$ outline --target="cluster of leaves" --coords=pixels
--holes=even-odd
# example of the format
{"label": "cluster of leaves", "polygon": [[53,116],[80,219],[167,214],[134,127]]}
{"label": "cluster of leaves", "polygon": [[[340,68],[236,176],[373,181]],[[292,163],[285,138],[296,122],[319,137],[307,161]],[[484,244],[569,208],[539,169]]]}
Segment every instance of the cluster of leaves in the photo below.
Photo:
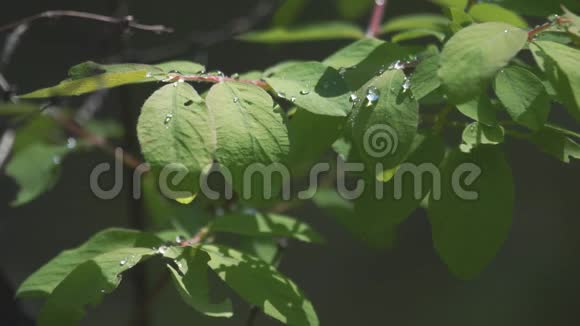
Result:
{"label": "cluster of leaves", "polygon": [[[143,154],[155,173],[166,165],[178,163],[187,169],[188,177],[179,188],[199,193],[199,177],[208,173],[207,167],[216,164],[232,172],[232,189],[240,195],[244,189],[243,171],[252,164],[285,164],[298,178],[332,148],[344,161],[362,163],[369,168],[364,173],[351,173],[349,178],[371,182],[360,197],[349,202],[332,190],[318,191],[313,200],[359,238],[378,248],[392,247],[398,226],[420,206],[428,210],[435,248],[452,273],[463,279],[474,278],[491,261],[507,236],[511,223],[514,195],[510,168],[500,145],[508,136],[528,141],[565,163],[580,156],[579,134],[547,122],[553,102],[562,104],[573,119],[580,120],[579,18],[568,11],[541,28],[530,31],[525,20],[514,11],[522,1],[505,1],[468,5],[467,0],[437,0],[446,15],[424,14],[399,17],[384,24],[383,33],[394,33],[391,43],[368,37],[357,27],[347,27],[343,23],[291,28],[285,27],[293,18],[278,16],[276,29],[244,35],[243,40],[259,42],[307,41],[343,38],[360,39],[320,62],[287,61],[265,70],[227,78],[221,73],[206,73],[203,66],[189,62],[173,62],[157,65],[128,64],[102,65],[91,62],[72,67],[68,79],[55,86],[20,96],[21,100],[86,94],[102,89],[130,84],[166,82],[143,105],[137,128]],[[286,237],[309,242],[320,242],[320,238],[310,227],[291,218],[272,214],[240,213],[244,207],[270,207],[280,203],[280,198],[239,197],[239,206],[199,197],[192,205],[180,207],[160,199],[154,185],[145,192],[151,212],[166,224],[160,233],[152,234],[123,230],[110,230],[100,233],[79,248],[62,253],[23,282],[18,295],[47,297],[40,319],[41,324],[73,325],[82,317],[86,304],[94,304],[118,286],[121,274],[143,260],[162,256],[184,301],[207,316],[231,317],[231,302],[214,303],[209,296],[208,267],[245,300],[262,308],[265,313],[289,325],[318,325],[318,320],[311,304],[295,284],[275,270],[272,258],[273,238]],[[32,146],[18,146],[6,171],[22,185],[16,204],[27,203],[54,184],[58,159],[75,147],[53,141]],[[370,128],[386,124],[397,134],[397,152],[378,158],[366,150],[365,135]],[[483,174],[468,186],[480,195],[476,200],[461,200],[454,191],[451,179],[456,168],[465,162],[478,165]],[[213,234],[222,232],[234,233],[244,237],[267,238],[268,250],[258,250],[255,243],[241,250],[210,244]],[[403,178],[405,162],[416,166],[430,162],[439,168],[443,182],[438,192],[433,181],[424,180],[418,190],[414,179]],[[205,206],[227,208],[228,214],[214,218],[196,217],[190,207]],[[363,12],[369,5],[364,1],[338,1],[344,12]],[[461,141],[444,141],[442,131],[463,128]],[[187,81],[215,82],[208,92],[200,94]],[[427,46],[401,44],[427,35],[438,42]],[[544,15],[546,9],[534,2],[525,15]],[[24,127],[38,129],[35,123],[51,125],[50,119],[42,116]],[[400,197],[393,195],[395,180],[403,180]],[[305,1],[288,1],[286,10],[306,5]],[[175,236],[193,237],[194,242],[175,241]],[[14,114],[14,108],[2,105],[3,113]],[[17,139],[29,144],[24,131]],[[190,203],[194,198],[179,198],[180,202]],[[191,226],[193,218],[201,225]],[[378,163],[383,170],[375,174]],[[280,184],[269,185],[279,190]]]}

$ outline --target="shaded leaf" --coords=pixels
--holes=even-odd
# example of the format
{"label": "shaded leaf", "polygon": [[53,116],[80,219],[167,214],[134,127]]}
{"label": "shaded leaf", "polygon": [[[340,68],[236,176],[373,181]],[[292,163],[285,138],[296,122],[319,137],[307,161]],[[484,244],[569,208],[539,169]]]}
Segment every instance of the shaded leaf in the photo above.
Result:
{"label": "shaded leaf", "polygon": [[437,32],[441,32],[445,30],[450,21],[444,16],[432,14],[412,14],[414,15],[399,16],[390,20],[382,26],[382,33],[388,33],[397,31],[414,30],[418,29],[423,30],[429,30]]}
{"label": "shaded leaf", "polygon": [[363,15],[368,13],[370,9],[374,4],[374,0],[358,0],[354,1],[350,0],[337,0],[337,4],[339,13],[344,17],[349,19],[353,19],[358,18]]}
{"label": "shaded leaf", "polygon": [[457,105],[458,110],[464,115],[474,120],[486,125],[491,126],[498,125],[496,110],[491,102],[489,96],[483,95],[470,101]]}
{"label": "shaded leaf", "polygon": [[439,55],[433,55],[422,60],[416,68],[415,72],[411,78],[411,89],[415,98],[419,101],[436,90],[440,87],[441,83],[438,77],[437,73],[439,66]]}
{"label": "shaded leaf", "polygon": [[480,145],[493,145],[498,144],[503,142],[505,138],[505,132],[504,128],[498,125],[494,126],[488,126],[482,123],[474,122],[467,126],[464,130],[462,137],[464,144],[468,145],[468,148],[471,149],[476,147]]}
{"label": "shaded leaf", "polygon": [[413,29],[415,30],[410,30],[393,35],[391,39],[395,44],[400,42],[418,39],[428,37],[434,37],[441,42],[445,39],[445,34],[441,32],[424,29]]}
{"label": "shaded leaf", "polygon": [[488,265],[498,252],[508,235],[511,224],[514,198],[511,170],[502,153],[498,147],[481,146],[467,155],[455,150],[447,157],[441,167],[443,185],[440,199],[432,195],[429,200],[428,213],[432,227],[432,234],[435,248],[452,273],[462,279],[471,279],[477,276]]}
{"label": "shaded leaf", "polygon": [[15,153],[9,162],[6,167],[6,175],[15,179],[19,186],[19,191],[17,197],[11,204],[13,206],[20,206],[33,200],[53,187],[59,178],[62,158],[71,150],[65,146],[39,144],[33,144]]}
{"label": "shaded leaf", "polygon": [[565,163],[570,163],[572,158],[580,160],[580,144],[579,144],[559,131],[554,129],[545,128],[540,130],[532,136],[531,141],[543,151],[557,159]]}

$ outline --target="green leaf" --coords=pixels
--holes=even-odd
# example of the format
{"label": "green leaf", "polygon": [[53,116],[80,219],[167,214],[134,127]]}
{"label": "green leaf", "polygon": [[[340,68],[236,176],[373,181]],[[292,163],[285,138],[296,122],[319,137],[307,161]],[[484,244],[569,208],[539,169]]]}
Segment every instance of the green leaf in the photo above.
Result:
{"label": "green leaf", "polygon": [[468,4],[468,0],[429,0],[441,6],[446,7],[452,7],[462,9],[466,8]]}
{"label": "green leaf", "polygon": [[13,177],[20,187],[17,197],[11,204],[13,206],[20,206],[33,200],[53,187],[59,178],[61,168],[60,164],[63,158],[70,150],[67,146],[63,146],[40,144],[33,144],[15,153],[6,167],[6,175]]}
{"label": "green leaf", "polygon": [[129,63],[125,64],[112,64],[108,65],[100,64],[92,61],[88,61],[74,66],[69,69],[68,73],[70,80],[76,80],[99,76],[106,77],[107,74],[116,73],[125,73],[140,72],[144,71],[152,74],[161,73],[162,71],[152,66],[143,64],[133,64]]}
{"label": "green leaf", "polygon": [[199,248],[210,255],[209,267],[226,283],[246,301],[259,307],[268,315],[287,325],[319,325],[318,318],[311,303],[293,282],[278,272],[271,266],[255,258],[230,248],[209,245],[205,245]]}
{"label": "green leaf", "polygon": [[444,9],[445,14],[449,17],[450,21],[449,26],[450,30],[454,33],[456,33],[462,29],[474,23],[474,19],[467,13],[462,9],[452,7]]}
{"label": "green leaf", "polygon": [[511,170],[502,153],[498,147],[481,146],[467,155],[455,150],[447,157],[441,167],[441,172],[443,183],[441,195],[439,199],[432,194],[429,201],[428,213],[432,227],[432,234],[435,248],[452,273],[462,279],[473,279],[489,264],[501,247],[508,235],[511,224],[514,199]]}
{"label": "green leaf", "polygon": [[513,26],[523,28],[527,28],[528,26],[527,22],[518,14],[508,9],[503,8],[499,5],[488,3],[478,3],[473,5],[469,11],[469,14],[473,17],[475,21],[480,22],[502,22],[507,23]]}
{"label": "green leaf", "polygon": [[86,306],[99,304],[104,294],[112,292],[119,284],[121,280],[121,273],[133,267],[143,259],[155,254],[155,250],[144,248],[125,248],[96,256],[74,268],[51,293],[43,307],[38,318],[38,326],[50,326],[54,325],[71,326],[78,325],[85,313]]}
{"label": "green leaf", "polygon": [[240,242],[240,250],[258,258],[263,261],[269,264],[275,264],[277,259],[278,253],[278,240],[270,238],[265,238],[243,237]]}
{"label": "green leaf", "polygon": [[489,126],[476,122],[474,122],[466,127],[462,135],[462,140],[467,146],[468,151],[480,145],[495,145],[503,142],[505,138],[505,132],[504,128],[498,125],[494,126]]}
{"label": "green leaf", "polygon": [[526,69],[515,66],[511,66],[502,70],[496,77],[494,85],[495,92],[501,102],[507,109],[507,111],[513,120],[533,130],[539,130],[547,121],[550,108],[550,101],[549,96],[541,80],[534,74]]}
{"label": "green leaf", "polygon": [[244,34],[238,37],[239,39],[247,42],[266,43],[280,43],[305,42],[331,40],[346,39],[360,39],[364,37],[364,33],[358,26],[345,22],[327,22],[309,25],[292,27],[292,28],[279,27],[263,31],[257,31]]}
{"label": "green leaf", "polygon": [[274,13],[273,24],[275,26],[286,26],[292,23],[297,20],[297,19],[303,11],[308,1],[306,0],[287,0],[280,6],[279,6],[275,14]]}
{"label": "green leaf", "polygon": [[350,112],[352,104],[349,101],[348,89],[346,85],[338,71],[334,69],[317,62],[306,62],[286,65],[265,79],[268,84],[277,92],[279,97],[289,100],[299,107],[315,114],[334,116],[345,116]]}
{"label": "green leaf", "polygon": [[[217,138],[217,148],[215,156],[220,164],[228,168],[232,173],[234,178],[233,182],[234,189],[240,193],[247,194],[242,181],[242,177],[247,167],[253,164],[260,164],[269,165],[283,162],[287,159],[290,147],[287,128],[284,123],[282,113],[279,108],[275,108],[272,98],[263,90],[257,86],[236,82],[227,82],[214,85],[210,90],[206,99],[207,106],[214,121]],[[258,189],[260,194],[264,194],[263,189]],[[254,196],[254,188],[251,195]],[[274,191],[277,186],[273,185]]]}
{"label": "green leaf", "polygon": [[410,92],[406,93],[403,87],[406,78],[403,72],[399,70],[389,70],[372,80],[357,94],[360,101],[353,111],[350,121],[353,141],[362,159],[374,168],[375,164],[381,163],[384,171],[393,168],[403,161],[408,154],[417,133],[418,121],[418,102],[411,98]]}
{"label": "green leaf", "polygon": [[212,303],[210,296],[210,291],[208,279],[208,263],[210,259],[207,253],[198,249],[190,248],[185,248],[179,256],[174,259],[178,269],[176,269],[170,265],[167,265],[173,279],[175,285],[183,300],[194,309],[208,316],[229,318],[233,316],[233,310],[231,301],[227,299],[220,303]]}
{"label": "green leaf", "polygon": [[544,71],[547,78],[556,90],[560,101],[565,105],[571,115],[580,121],[580,72],[578,69],[578,62],[580,62],[580,50],[557,43],[548,41],[538,41],[531,44],[530,48],[540,68]]}
{"label": "green leaf", "polygon": [[168,62],[160,63],[155,65],[155,67],[161,70],[166,73],[175,72],[182,74],[198,74],[201,72],[205,71],[205,66],[199,64],[194,62],[186,61],[170,61]]}
{"label": "green leaf", "polygon": [[378,248],[391,246],[393,230],[418,208],[422,200],[427,196],[434,186],[439,186],[437,168],[443,156],[445,147],[441,137],[418,135],[414,140],[412,152],[407,160],[397,168],[391,181],[387,182],[375,181],[375,173],[371,173],[364,191],[360,197],[354,200],[356,221],[359,226],[360,235],[368,243]]}
{"label": "green leaf", "polygon": [[419,101],[436,90],[440,87],[441,83],[438,77],[437,73],[439,66],[439,55],[437,54],[424,59],[420,62],[411,78],[411,89],[415,98]]}
{"label": "green leaf", "polygon": [[[100,255],[128,248],[149,248],[153,246],[161,245],[160,241],[151,235],[136,231],[120,229],[107,229],[95,235],[81,246],[75,249],[65,251],[58,255],[26,279],[19,288],[16,295],[19,297],[38,297],[46,296],[52,293],[58,285],[62,282],[80,265],[91,260]],[[119,265],[120,258],[116,264]]]}
{"label": "green leaf", "polygon": [[373,38],[366,38],[355,42],[338,51],[323,61],[325,65],[338,69],[357,65],[367,58],[372,53],[378,48],[384,45],[386,42]]}
{"label": "green leaf", "polygon": [[490,126],[494,126],[498,123],[497,119],[496,110],[489,97],[483,94],[482,96],[470,101],[457,105],[458,110],[464,115],[474,120],[486,125]]}
{"label": "green leaf", "polygon": [[388,33],[397,31],[414,30],[418,29],[423,30],[429,30],[437,32],[443,32],[446,28],[450,21],[447,17],[441,15],[429,14],[415,14],[411,15],[398,16],[390,20],[382,26],[382,33]]}
{"label": "green leaf", "polygon": [[189,173],[189,178],[183,183],[187,183],[187,190],[197,193],[199,186],[199,177],[204,169],[211,166],[217,145],[214,122],[209,113],[204,101],[190,85],[185,83],[178,83],[165,86],[156,91],[143,105],[137,126],[137,131],[143,153],[147,161],[155,168],[163,168],[172,164],[181,164],[179,168]]}
{"label": "green leaf", "polygon": [[214,232],[223,232],[249,236],[262,237],[280,237],[293,238],[302,241],[319,243],[323,241],[321,236],[308,225],[293,218],[275,214],[265,214],[257,213],[253,215],[241,214],[227,215],[216,218],[209,229]]}
{"label": "green leaf", "polygon": [[434,37],[441,42],[445,39],[445,34],[441,32],[424,29],[413,29],[415,30],[410,30],[400,33],[396,34],[391,38],[392,42],[396,43],[428,37]]}
{"label": "green leaf", "polygon": [[28,114],[36,113],[40,111],[39,107],[34,105],[22,103],[0,103],[0,116],[10,116],[17,115],[15,116],[30,115]]}
{"label": "green leaf", "polygon": [[492,22],[474,25],[466,28],[454,35],[446,44],[441,54],[439,74],[444,88],[451,101],[455,103],[461,103],[472,99],[482,92],[489,82],[501,68],[507,65],[510,60],[523,48],[527,40],[527,32],[503,23]]}
{"label": "green leaf", "polygon": [[570,163],[572,158],[580,160],[580,144],[569,138],[557,129],[544,128],[533,135],[531,141],[544,152],[565,163]]}
{"label": "green leaf", "polygon": [[562,4],[569,8],[576,11],[580,10],[580,3],[576,0],[563,0],[555,1],[533,0],[492,0],[502,6],[502,7],[510,9],[523,15],[545,18],[547,16],[560,12]]}
{"label": "green leaf", "polygon": [[337,0],[338,10],[342,17],[350,19],[356,19],[369,12],[369,11],[374,4],[374,0],[358,0],[354,1],[350,0]]}

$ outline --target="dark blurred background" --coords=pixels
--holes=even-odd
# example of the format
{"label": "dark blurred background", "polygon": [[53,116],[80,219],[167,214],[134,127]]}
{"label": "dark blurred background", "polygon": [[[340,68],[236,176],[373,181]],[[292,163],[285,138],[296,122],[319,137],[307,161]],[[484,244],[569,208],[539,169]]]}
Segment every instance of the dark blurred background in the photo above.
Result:
{"label": "dark blurred background", "polygon": [[[352,238],[329,217],[313,206],[309,205],[293,213],[311,223],[327,237],[328,243],[322,247],[292,243],[286,253],[280,268],[303,288],[315,305],[323,325],[531,325],[580,325],[580,188],[580,169],[578,163],[565,165],[540,153],[529,144],[508,142],[507,146],[516,184],[516,203],[514,223],[510,236],[500,253],[479,279],[468,282],[458,280],[449,274],[432,247],[429,224],[423,212],[418,211],[402,225],[396,249],[385,252],[371,251]],[[126,43],[116,41],[120,28],[100,23],[68,18],[36,22],[24,37],[4,75],[22,93],[52,84],[64,78],[69,67],[86,60],[158,61],[178,58],[205,63],[209,69],[219,69],[228,74],[264,68],[284,59],[304,59],[321,60],[349,42],[321,42],[275,46],[241,43],[230,38],[230,23],[243,16],[252,16],[249,21],[257,23],[256,28],[269,27],[274,1],[220,1],[150,0],[128,1],[109,0],[93,1],[64,0],[38,1],[3,1],[0,7],[0,25],[49,9],[72,9],[111,15],[134,15],[139,22],[172,26],[177,32],[163,35],[135,31]],[[9,288],[13,289],[36,269],[64,249],[76,246],[98,231],[111,226],[128,227],[131,204],[122,196],[112,201],[100,201],[89,191],[89,174],[94,164],[112,160],[104,154],[95,153],[87,155],[74,155],[64,162],[64,172],[55,189],[23,208],[8,208],[17,188],[13,181],[4,176],[0,177],[0,273],[4,281],[0,302],[0,325],[17,324],[7,319],[17,314]],[[201,317],[182,302],[172,286],[168,286],[154,303],[153,325],[243,325],[248,312],[246,305],[237,303],[235,320],[210,319]],[[126,282],[97,309],[90,309],[82,325],[126,325],[129,318],[134,291],[130,282]],[[125,87],[111,93],[98,115],[121,118],[123,108],[130,110],[132,117],[136,117],[141,105],[153,87]],[[425,0],[393,1],[388,6],[387,18],[407,13],[438,12],[438,8]],[[332,1],[313,1],[300,18],[302,22],[338,19]],[[32,318],[38,311],[41,302],[19,302],[21,311]],[[255,325],[274,325],[278,324],[261,316]],[[358,23],[365,26],[366,16]],[[197,42],[182,41],[192,38]]]}

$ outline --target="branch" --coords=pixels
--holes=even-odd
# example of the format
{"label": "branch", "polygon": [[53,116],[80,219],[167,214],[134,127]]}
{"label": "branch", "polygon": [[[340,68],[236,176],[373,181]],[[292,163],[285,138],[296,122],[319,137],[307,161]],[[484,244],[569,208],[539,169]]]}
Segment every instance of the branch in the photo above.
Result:
{"label": "branch", "polygon": [[[74,120],[63,115],[58,113],[52,115],[54,120],[58,123],[65,129],[78,137],[82,138],[89,143],[104,150],[106,152],[114,156],[115,156],[116,152],[115,148],[108,143],[104,138],[97,135],[91,133],[77,124]],[[123,163],[128,167],[135,169],[140,168],[142,162],[130,154],[123,151]]]}
{"label": "branch", "polygon": [[367,37],[375,37],[379,34],[385,10],[389,0],[375,0],[375,4],[367,32]]}
{"label": "branch", "polygon": [[0,27],[0,33],[17,27],[21,25],[28,25],[35,21],[43,19],[52,19],[64,17],[68,17],[85,19],[97,21],[105,23],[116,24],[125,24],[128,28],[157,33],[169,33],[173,32],[173,29],[162,25],[151,25],[141,24],[135,21],[133,16],[127,16],[120,18],[113,17],[91,13],[69,10],[51,10],[24,18]]}
{"label": "branch", "polygon": [[571,21],[567,18],[558,16],[554,21],[550,21],[536,27],[528,32],[528,40],[531,41],[540,33],[547,30],[555,25],[563,25],[570,22]]}

